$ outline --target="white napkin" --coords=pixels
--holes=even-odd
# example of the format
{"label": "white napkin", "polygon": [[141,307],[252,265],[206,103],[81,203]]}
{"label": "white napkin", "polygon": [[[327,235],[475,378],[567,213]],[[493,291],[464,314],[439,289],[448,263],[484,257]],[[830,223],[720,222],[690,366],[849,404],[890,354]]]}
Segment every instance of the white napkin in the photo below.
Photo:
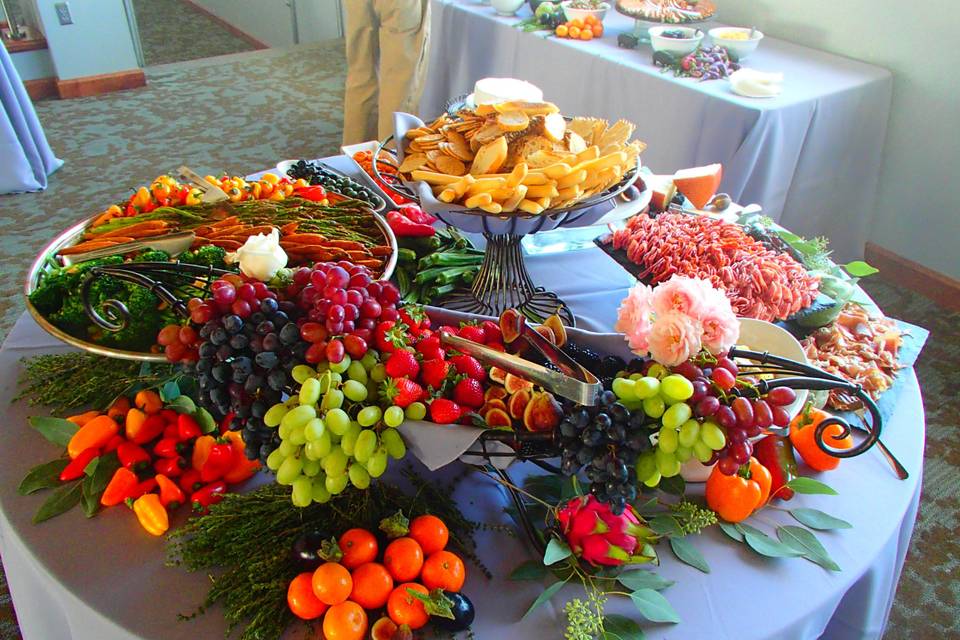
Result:
{"label": "white napkin", "polygon": [[783,73],[769,73],[747,68],[742,68],[729,76],[731,88],[735,93],[748,97],[772,97],[782,93]]}
{"label": "white napkin", "polygon": [[[440,425],[423,421],[406,420],[397,428],[402,435],[409,451],[431,471],[438,469],[460,459],[465,463],[481,465],[490,463],[499,468],[505,468],[514,461],[513,457],[499,456],[491,457],[489,461],[481,456],[463,456],[468,450],[481,451],[481,445],[475,443],[485,429],[461,425]],[[495,442],[488,442],[486,446],[489,452],[508,452],[512,450],[506,444]]]}

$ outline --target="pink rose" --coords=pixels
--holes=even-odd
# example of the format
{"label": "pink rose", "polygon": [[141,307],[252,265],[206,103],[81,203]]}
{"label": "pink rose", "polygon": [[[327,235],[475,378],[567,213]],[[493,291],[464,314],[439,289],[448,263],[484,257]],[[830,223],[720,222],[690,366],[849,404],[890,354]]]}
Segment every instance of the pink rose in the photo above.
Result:
{"label": "pink rose", "polygon": [[650,287],[642,284],[638,284],[629,290],[627,297],[621,303],[618,313],[618,317],[614,330],[624,333],[631,349],[640,354],[646,354],[648,346],[648,336],[651,329],[651,316],[652,308],[650,302],[652,291]]}
{"label": "pink rose", "polygon": [[705,297],[705,304],[704,313],[701,321],[703,332],[702,339],[703,345],[710,353],[715,354],[727,351],[735,344],[739,337],[740,324],[729,300],[721,290],[711,289]]}
{"label": "pink rose", "polygon": [[704,289],[702,285],[704,281],[681,276],[674,276],[657,286],[653,291],[651,302],[654,312],[659,316],[675,311],[699,320],[704,301]]}
{"label": "pink rose", "polygon": [[654,360],[666,366],[676,366],[698,353],[701,347],[701,328],[698,322],[677,311],[671,311],[657,316],[649,336],[649,351]]}

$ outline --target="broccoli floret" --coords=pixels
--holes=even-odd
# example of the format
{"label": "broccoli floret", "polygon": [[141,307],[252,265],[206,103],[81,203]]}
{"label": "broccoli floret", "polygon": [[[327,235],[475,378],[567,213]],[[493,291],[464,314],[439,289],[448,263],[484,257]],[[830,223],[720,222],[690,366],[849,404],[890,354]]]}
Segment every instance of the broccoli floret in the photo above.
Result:
{"label": "broccoli floret", "polygon": [[180,262],[213,267],[222,269],[226,267],[225,258],[226,254],[226,250],[221,247],[213,245],[205,245],[194,251],[183,252],[179,257]]}
{"label": "broccoli floret", "polygon": [[133,262],[166,262],[170,260],[170,256],[166,251],[151,249],[149,249],[142,252],[135,257],[134,256]]}
{"label": "broccoli floret", "polygon": [[86,312],[79,295],[74,294],[64,298],[62,304],[58,310],[48,316],[48,318],[54,325],[72,335],[83,337],[86,333],[86,326],[90,324],[90,320]]}
{"label": "broccoli floret", "polygon": [[131,318],[135,318],[158,313],[158,307],[160,303],[160,299],[148,289],[134,284],[126,284],[127,294],[124,298],[124,302],[131,314]]}
{"label": "broccoli floret", "polygon": [[69,278],[64,269],[55,269],[45,275],[37,288],[29,296],[30,301],[42,314],[49,315],[59,310],[68,292]]}

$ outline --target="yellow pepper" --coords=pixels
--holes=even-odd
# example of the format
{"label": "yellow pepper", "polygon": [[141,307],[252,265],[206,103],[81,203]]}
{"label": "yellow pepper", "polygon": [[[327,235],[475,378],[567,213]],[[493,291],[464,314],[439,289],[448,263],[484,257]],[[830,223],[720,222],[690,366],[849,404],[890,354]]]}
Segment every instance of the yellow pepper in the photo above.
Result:
{"label": "yellow pepper", "polygon": [[248,185],[248,190],[252,199],[259,199],[261,195],[261,190],[262,188],[260,182],[253,182]]}
{"label": "yellow pepper", "polygon": [[169,528],[169,519],[168,514],[160,499],[159,495],[154,493],[148,493],[138,498],[133,502],[132,507],[142,527],[149,533],[155,536],[162,536]]}
{"label": "yellow pepper", "polygon": [[261,180],[268,182],[272,184],[277,184],[280,180],[279,176],[273,173],[268,172],[261,176]]}
{"label": "yellow pepper", "polygon": [[202,192],[198,189],[192,187],[187,194],[184,203],[186,205],[197,205],[201,203]]}
{"label": "yellow pepper", "polygon": [[100,415],[88,421],[71,437],[67,447],[70,459],[75,458],[86,449],[103,447],[109,440],[119,432],[119,426],[114,419],[106,415]]}
{"label": "yellow pepper", "polygon": [[145,186],[141,186],[133,197],[132,204],[137,207],[142,207],[152,202],[152,195],[149,189]]}

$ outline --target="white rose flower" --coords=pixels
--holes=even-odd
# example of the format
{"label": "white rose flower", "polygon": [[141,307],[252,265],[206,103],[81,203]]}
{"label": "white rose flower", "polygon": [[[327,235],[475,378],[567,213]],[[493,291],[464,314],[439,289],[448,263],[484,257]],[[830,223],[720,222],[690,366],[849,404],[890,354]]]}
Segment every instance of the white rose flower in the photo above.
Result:
{"label": "white rose flower", "polygon": [[228,254],[226,258],[229,263],[239,262],[240,270],[244,275],[264,282],[271,280],[278,271],[286,266],[288,259],[287,255],[279,243],[280,238],[278,228],[273,228],[269,234],[259,234],[248,237],[245,243],[236,252]]}

